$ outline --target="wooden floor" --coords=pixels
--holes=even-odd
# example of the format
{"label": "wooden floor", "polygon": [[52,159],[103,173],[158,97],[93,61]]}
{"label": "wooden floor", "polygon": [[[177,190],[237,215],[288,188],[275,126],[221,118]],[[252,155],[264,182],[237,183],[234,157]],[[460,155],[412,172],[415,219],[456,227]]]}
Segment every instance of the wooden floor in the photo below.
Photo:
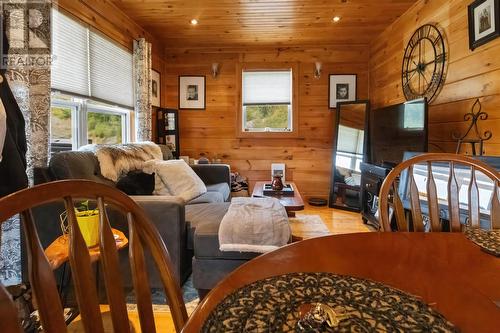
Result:
{"label": "wooden floor", "polygon": [[[296,213],[299,215],[319,215],[332,234],[339,234],[375,231],[372,227],[363,224],[360,214],[323,207],[317,207],[306,205],[305,210]],[[156,326],[158,332],[175,332],[174,326],[169,312],[162,311],[160,312],[155,312]],[[101,308],[104,314],[105,332],[113,332],[109,312],[109,306],[103,305]],[[140,332],[139,318],[137,312],[135,311],[129,313],[129,319],[130,323],[133,328],[130,332]],[[70,326],[68,332],[84,332],[80,325],[78,318]]]}
{"label": "wooden floor", "polygon": [[375,231],[375,229],[363,223],[360,214],[326,207],[317,207],[311,206],[306,203],[305,206],[305,210],[296,213],[299,215],[301,214],[310,215],[319,215],[332,234],[340,234]]}

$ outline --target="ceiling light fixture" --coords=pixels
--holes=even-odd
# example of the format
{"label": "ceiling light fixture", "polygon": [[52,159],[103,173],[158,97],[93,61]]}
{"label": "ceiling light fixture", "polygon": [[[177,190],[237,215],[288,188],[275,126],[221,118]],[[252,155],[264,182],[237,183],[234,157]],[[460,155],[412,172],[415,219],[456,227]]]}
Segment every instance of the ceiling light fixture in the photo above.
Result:
{"label": "ceiling light fixture", "polygon": [[193,19],[189,22],[193,25],[197,25],[198,24],[198,20],[197,19]]}
{"label": "ceiling light fixture", "polygon": [[333,22],[337,23],[338,22],[339,22],[341,18],[339,16],[335,16],[334,18],[333,16]]}

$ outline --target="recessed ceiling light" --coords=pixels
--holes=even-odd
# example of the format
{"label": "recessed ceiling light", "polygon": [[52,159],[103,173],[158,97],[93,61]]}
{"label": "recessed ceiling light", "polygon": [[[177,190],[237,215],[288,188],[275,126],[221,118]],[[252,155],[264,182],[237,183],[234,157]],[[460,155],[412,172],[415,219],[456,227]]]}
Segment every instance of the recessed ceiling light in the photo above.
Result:
{"label": "recessed ceiling light", "polygon": [[333,16],[333,21],[335,22],[339,22],[341,18],[339,16],[335,16],[334,18]]}
{"label": "recessed ceiling light", "polygon": [[197,19],[193,19],[189,22],[193,25],[197,25],[198,24],[198,20]]}

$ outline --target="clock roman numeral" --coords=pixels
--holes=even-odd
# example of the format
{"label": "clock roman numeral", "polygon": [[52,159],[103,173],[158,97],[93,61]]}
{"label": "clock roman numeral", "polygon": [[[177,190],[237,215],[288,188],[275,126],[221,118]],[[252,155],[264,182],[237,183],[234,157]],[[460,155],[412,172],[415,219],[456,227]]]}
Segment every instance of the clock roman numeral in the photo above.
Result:
{"label": "clock roman numeral", "polygon": [[435,62],[440,63],[445,61],[446,59],[446,55],[447,54],[443,53],[438,55],[435,57]]}

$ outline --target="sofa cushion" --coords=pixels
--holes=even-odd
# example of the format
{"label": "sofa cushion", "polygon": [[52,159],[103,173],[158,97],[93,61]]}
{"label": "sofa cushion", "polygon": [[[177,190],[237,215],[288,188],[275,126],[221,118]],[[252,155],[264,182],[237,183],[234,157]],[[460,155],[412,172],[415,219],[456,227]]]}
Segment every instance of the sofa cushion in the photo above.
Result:
{"label": "sofa cushion", "polygon": [[212,203],[216,203],[225,202],[229,200],[230,194],[230,189],[228,183],[221,183],[217,184],[207,185],[206,184],[207,192],[199,196],[188,202],[188,205],[195,204]]}
{"label": "sofa cushion", "polygon": [[208,185],[206,185],[208,193],[209,192],[217,192],[221,193],[223,197],[223,201],[228,201],[230,197],[231,191],[231,190],[228,184],[228,183],[223,182],[225,183],[219,183]]}
{"label": "sofa cushion", "polygon": [[186,204],[189,205],[198,204],[211,203],[220,203],[224,202],[223,196],[220,192],[207,192],[193,199]]}
{"label": "sofa cushion", "polygon": [[230,203],[224,202],[218,203],[204,203],[193,205],[185,205],[185,218],[187,226],[188,234],[187,249],[194,249],[193,242],[194,234],[196,228],[202,224],[207,223],[211,221],[220,222],[227,211]]}
{"label": "sofa cushion", "polygon": [[127,175],[120,178],[117,183],[116,187],[125,193],[129,195],[152,195],[155,187],[155,174],[148,174],[138,171],[130,171]]}
{"label": "sofa cushion", "polygon": [[174,160],[162,161],[152,160],[144,163],[143,171],[147,173],[156,173],[156,178],[160,179],[163,186],[158,188],[159,183],[157,180],[154,193],[158,195],[168,195],[179,196],[186,202],[187,202],[207,192],[205,184],[195,172],[186,164],[184,160]]}
{"label": "sofa cushion", "polygon": [[49,167],[52,174],[56,180],[73,179],[86,179],[112,186],[115,186],[115,183],[103,177],[100,172],[99,162],[93,152],[85,151],[65,151],[53,155],[50,160]]}

